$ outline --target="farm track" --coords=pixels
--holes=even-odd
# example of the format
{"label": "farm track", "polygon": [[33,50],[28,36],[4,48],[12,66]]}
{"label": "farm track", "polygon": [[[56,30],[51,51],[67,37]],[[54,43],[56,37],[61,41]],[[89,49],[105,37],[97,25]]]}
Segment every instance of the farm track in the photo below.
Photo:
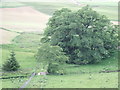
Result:
{"label": "farm track", "polygon": [[32,73],[29,79],[21,86],[19,90],[22,90],[22,88],[25,88],[29,83],[35,75],[35,71],[34,73]]}

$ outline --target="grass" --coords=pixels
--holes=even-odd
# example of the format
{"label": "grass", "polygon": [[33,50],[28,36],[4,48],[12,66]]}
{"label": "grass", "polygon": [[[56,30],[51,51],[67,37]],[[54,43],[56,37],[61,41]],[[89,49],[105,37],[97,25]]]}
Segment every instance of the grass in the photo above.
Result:
{"label": "grass", "polygon": [[[118,74],[117,72],[111,73],[99,73],[99,71],[110,70],[116,70],[118,69],[117,60],[119,59],[112,57],[114,58],[110,58],[98,64],[90,65],[83,65],[77,66],[79,65],[73,65],[69,64],[64,66],[65,70],[66,70],[66,74],[64,75],[47,75],[46,78],[47,78],[45,82],[46,83],[44,87],[47,88],[82,88],[87,88],[85,87],[92,88],[117,88],[118,84]],[[34,56],[35,53],[30,52],[16,51],[15,50],[16,55],[16,59],[17,59],[21,66],[21,70],[17,72],[14,73],[13,72],[4,74],[4,78],[6,75],[6,77],[15,76],[15,74],[16,73],[16,75],[26,75],[27,72],[29,76],[33,71],[35,69],[36,63]],[[14,87],[19,87],[29,78],[19,78],[17,79],[4,79],[2,80],[3,86],[1,87],[6,87],[7,85],[7,88]],[[41,85],[41,80],[45,81],[42,78],[42,76],[35,76],[31,81],[27,87],[28,88],[39,88]],[[9,54],[9,51],[5,49],[3,49],[2,52],[2,63],[6,60]],[[18,84],[16,85],[13,83],[17,82]]]}
{"label": "grass", "polygon": [[[3,78],[6,78],[20,76],[27,76],[25,75],[29,76],[33,71],[36,66],[36,61],[34,55],[36,53],[25,51],[21,51],[18,49],[19,50],[15,51],[16,56],[16,60],[19,62],[20,66],[21,66],[19,71],[15,72],[4,72],[2,75]],[[7,87],[11,88],[9,87],[15,87],[17,88],[21,86],[28,78],[11,78],[9,79],[3,79],[2,82],[2,88],[5,87],[5,88]],[[2,67],[2,64],[6,61],[9,56],[10,52],[10,50],[6,49],[5,48],[8,48],[6,47],[5,46],[4,49],[2,47],[2,56],[0,60],[2,60],[2,62],[0,62],[0,67]],[[1,73],[3,71],[1,70],[0,70]],[[9,48],[11,48],[10,46]]]}
{"label": "grass", "polygon": [[77,65],[79,66],[75,65],[67,65],[69,66],[65,65],[65,68],[67,68],[66,72],[69,74],[74,73],[78,74],[81,73],[91,73],[89,72],[94,73],[102,71],[107,71],[105,70],[109,71],[114,70],[118,70],[118,57],[116,56],[117,57],[113,57],[103,61],[97,64],[85,65]]}
{"label": "grass", "polygon": [[[45,78],[42,82],[46,82],[44,83],[43,84],[43,85],[41,83],[41,79],[44,77],[42,76],[38,76],[34,77],[27,87],[25,88],[40,88],[41,86],[45,85],[44,88],[118,88],[118,73],[104,73],[98,74],[100,73],[95,73],[91,75],[91,79],[90,76],[90,74],[80,74],[76,75],[78,74],[74,75],[76,74],[72,75],[57,75],[59,76],[53,75],[48,75],[47,74],[46,79]],[[15,79],[7,80],[3,80],[3,87],[4,87],[8,88],[12,86],[14,87],[18,87],[22,86],[22,85],[27,79],[25,78],[23,79]],[[16,85],[16,84],[13,83],[20,83]]]}
{"label": "grass", "polygon": [[53,3],[49,2],[42,2],[38,3],[34,2],[25,2],[27,3],[23,3],[29,6],[31,6],[37,10],[41,12],[45,13],[49,15],[52,15],[53,13],[54,12],[58,9],[64,8],[77,9],[80,7],[78,6],[77,6],[71,3],[65,3],[59,2],[61,3],[51,2]]}
{"label": "grass", "polygon": [[14,44],[21,48],[34,48],[39,47],[40,43],[40,38],[43,36],[38,32],[34,32],[30,33],[28,32],[24,32],[22,33],[11,41],[13,41],[13,45]]}
{"label": "grass", "polygon": [[12,88],[10,87],[14,88],[17,88],[21,86],[22,86],[22,84],[28,79],[26,78],[15,78],[17,79],[14,78],[12,79],[7,80],[9,79],[3,79],[2,82],[2,88]]}
{"label": "grass", "polygon": [[[96,6],[100,7],[98,6],[105,7],[114,7],[118,6],[118,2],[106,1],[107,2],[96,1],[90,2],[92,1],[82,1],[83,4],[88,4],[94,7],[98,7]],[[80,2],[80,1],[79,0],[79,2]]]}
{"label": "grass", "polygon": [[99,73],[100,71],[113,70],[118,70],[118,61],[117,57],[111,58],[110,58],[102,62],[97,64],[87,65],[79,65],[81,66],[75,65],[69,65],[69,64],[64,66],[65,70],[66,70],[66,74],[64,75],[48,75],[44,77],[42,76],[38,76],[34,77],[32,81],[30,83],[27,88],[40,88],[42,84],[43,86],[44,84],[44,88],[118,88],[118,72],[108,73]]}
{"label": "grass", "polygon": [[102,74],[96,73],[92,73],[91,77],[90,74],[85,74],[71,75],[55,76],[48,76],[48,78],[47,85],[44,87],[49,88],[59,88],[57,87],[62,88],[117,88],[118,86],[118,82],[117,84],[118,80],[118,73],[100,73]]}
{"label": "grass", "polygon": [[[1,44],[0,47],[0,48],[5,49],[17,51],[30,52],[36,52],[38,48],[40,45],[40,40],[42,36],[43,35],[39,32],[29,32],[15,33],[15,32],[11,31],[6,31],[5,29],[5,32],[8,32],[4,34],[6,37],[9,36],[8,40],[7,38],[4,39],[4,43],[6,40],[8,43],[8,41],[11,43],[5,44],[7,43],[3,44],[5,43]],[[14,34],[14,32],[16,36],[17,37],[12,37],[11,33],[12,34]]]}
{"label": "grass", "polygon": [[94,10],[99,12],[100,14],[105,15],[111,20],[116,21],[118,21],[118,7],[117,6],[115,7],[97,7],[93,8]]}
{"label": "grass", "polygon": [[[32,69],[36,64],[35,58],[34,57],[34,53],[28,52],[27,53],[25,52],[20,51],[22,52],[19,51],[15,51],[16,57],[16,59],[19,63],[21,67],[21,69]],[[2,52],[2,62],[0,64],[3,64],[9,56],[10,52],[10,51],[3,49]],[[29,67],[28,68],[28,66],[29,66]]]}

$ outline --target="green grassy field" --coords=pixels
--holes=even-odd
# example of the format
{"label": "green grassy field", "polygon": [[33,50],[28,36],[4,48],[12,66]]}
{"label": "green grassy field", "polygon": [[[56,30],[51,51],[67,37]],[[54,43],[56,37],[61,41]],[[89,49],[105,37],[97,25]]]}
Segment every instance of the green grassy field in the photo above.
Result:
{"label": "green grassy field", "polygon": [[118,86],[118,82],[117,84],[118,78],[117,76],[119,75],[116,73],[112,73],[106,74],[108,73],[104,73],[98,74],[100,73],[95,73],[91,75],[91,79],[90,76],[90,74],[84,74],[72,75],[56,76],[48,76],[48,78],[47,85],[44,87],[49,88],[49,87],[54,88],[58,88],[56,87],[63,88],[105,88],[103,87],[108,88],[114,88],[112,87],[117,88]]}
{"label": "green grassy field", "polygon": [[[35,53],[27,52],[19,51],[15,51],[16,55],[16,58],[20,64],[22,70],[23,69],[29,69],[30,67],[30,69],[34,67],[36,63],[35,61],[34,54]],[[8,50],[3,49],[2,52],[2,62],[1,65],[9,56],[10,51]],[[29,67],[28,68],[28,66],[29,66]]]}
{"label": "green grassy field", "polygon": [[[112,57],[114,58],[109,58],[109,59],[102,62],[98,64],[90,65],[79,65],[81,66],[75,65],[68,65],[70,64],[64,65],[64,66],[66,73],[65,75],[47,75],[46,78],[46,83],[44,87],[47,88],[58,88],[56,87],[63,88],[83,88],[87,87],[92,88],[105,88],[103,87],[110,88],[117,88],[118,84],[118,74],[117,72],[107,73],[98,73],[101,71],[110,70],[108,71],[114,70],[118,70],[117,57]],[[14,72],[8,73],[3,74],[3,77],[7,77],[19,75],[28,75],[28,76],[34,71],[36,64],[36,62],[34,56],[35,53],[31,52],[16,51],[16,58],[20,64],[21,66],[21,70],[15,73]],[[5,87],[7,86],[8,88],[13,87],[20,87],[29,77],[27,78],[9,79],[3,79],[2,82],[3,83],[3,87]],[[32,81],[31,81],[27,87],[29,88],[36,87],[34,88],[39,88],[41,84],[41,82],[40,81],[42,76],[35,76]],[[2,52],[2,64],[6,60],[9,55],[9,51],[5,49],[3,49]],[[17,82],[18,84],[16,85],[13,83]],[[97,84],[94,84],[95,83]]]}
{"label": "green grassy field", "polygon": [[[118,73],[104,73],[98,74],[100,73],[94,73],[91,77],[90,79],[90,74],[86,74],[70,75],[63,75],[59,76],[51,75],[46,76],[46,80],[42,81],[45,82],[42,86],[44,85],[44,88],[118,88]],[[28,79],[24,78],[23,79],[3,80],[3,87],[4,87],[8,88],[12,86],[13,87],[18,87],[22,86],[22,84]],[[41,86],[41,80],[39,80],[43,77],[41,76],[35,76],[26,88],[40,88]],[[16,81],[19,84],[15,85]]]}

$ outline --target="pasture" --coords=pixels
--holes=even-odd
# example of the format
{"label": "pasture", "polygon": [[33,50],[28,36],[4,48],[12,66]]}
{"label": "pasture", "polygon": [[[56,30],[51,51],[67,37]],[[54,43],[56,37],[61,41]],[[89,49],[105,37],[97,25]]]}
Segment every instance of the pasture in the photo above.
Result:
{"label": "pasture", "polygon": [[[40,45],[40,40],[41,38],[47,23],[50,17],[52,16],[53,12],[59,9],[64,8],[68,8],[73,10],[77,10],[81,8],[83,6],[78,6],[75,4],[71,2],[38,2],[25,2],[5,3],[5,2],[0,4],[0,12],[2,12],[2,25],[0,25],[1,29],[0,30],[0,35],[2,35],[2,40],[0,44],[0,49],[2,49],[2,57],[0,57],[1,62],[0,63],[0,72],[2,72],[2,73],[1,77],[8,78],[10,79],[2,79],[2,88],[18,88],[22,86],[29,78],[30,75],[35,71],[37,63],[35,57],[37,50]],[[118,56],[116,52],[116,55],[101,62],[97,64],[81,65],[67,64],[63,65],[63,66],[65,70],[65,75],[52,75],[40,76],[36,75],[30,82],[27,86],[26,88],[38,88],[42,87],[47,88],[118,88],[118,72],[116,72],[104,73],[100,71],[113,71],[118,70]],[[88,5],[101,14],[105,15],[112,21],[117,21],[118,19],[118,8],[117,2],[103,2],[105,3],[99,2],[87,2],[83,1],[82,0],[81,5]],[[2,65],[6,60],[9,56],[11,50],[15,50],[16,58],[20,65],[21,66],[19,71],[15,72],[4,72],[1,69]],[[15,77],[18,76],[26,76],[28,77],[18,78],[9,78],[11,77]]]}
{"label": "pasture", "polygon": [[[104,60],[104,61],[98,64],[90,65],[69,65],[69,64],[62,66],[65,68],[66,74],[64,75],[46,75],[45,77],[43,76],[35,76],[32,80],[27,87],[28,88],[40,88],[41,84],[41,81],[42,79],[45,85],[44,87],[47,88],[83,88],[87,87],[92,88],[117,88],[118,86],[118,72],[104,73],[99,73],[102,71],[111,71],[118,70],[118,60],[116,55],[115,57],[111,58],[107,59],[109,60]],[[26,75],[29,77],[25,78],[19,78],[3,79],[2,82],[2,87],[10,88],[11,87],[15,87],[13,88],[19,87],[26,82],[33,71],[35,70],[36,66],[36,61],[34,57],[34,54],[36,53],[31,52],[19,51],[15,51],[16,55],[16,58],[19,62],[21,66],[21,67],[20,71],[14,73],[14,72],[8,73],[6,72],[2,77],[20,76],[24,76]],[[9,50],[3,49],[2,52],[2,63],[8,58],[9,54]],[[15,85],[16,81],[18,84]],[[44,78],[46,79],[43,79]],[[94,84],[95,83],[97,84]]]}

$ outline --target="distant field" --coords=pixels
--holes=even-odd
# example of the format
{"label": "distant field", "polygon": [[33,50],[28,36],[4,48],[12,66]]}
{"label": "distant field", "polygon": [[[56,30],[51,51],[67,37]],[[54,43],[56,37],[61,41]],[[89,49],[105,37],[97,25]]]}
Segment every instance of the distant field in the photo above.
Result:
{"label": "distant field", "polygon": [[[50,17],[54,12],[55,11],[62,8],[68,8],[73,10],[77,10],[81,8],[83,6],[79,6],[71,2],[63,2],[65,3],[59,2],[60,3],[54,2],[24,2],[18,3],[20,2],[15,2],[13,3],[2,3],[0,6],[1,6],[0,10],[2,13],[2,27],[13,30],[13,31],[17,31],[21,32],[25,31],[26,32],[36,31],[43,32],[43,30],[46,26],[46,24],[48,21],[48,20]],[[89,5],[95,10],[99,12],[100,14],[105,15],[111,20],[113,21],[117,21],[118,19],[118,6],[117,2],[85,2],[80,2],[81,5]]]}
{"label": "distant field", "polygon": [[0,33],[1,37],[0,40],[0,44],[10,44],[13,38],[14,38],[18,35],[20,34],[17,33],[8,31],[0,29]]}
{"label": "distant field", "polygon": [[[7,3],[1,3],[0,6],[2,8],[11,8],[20,7],[27,6],[31,6],[37,10],[46,14],[50,15],[54,14],[52,13],[58,9],[65,8],[69,8],[73,10],[77,10],[81,8],[81,6],[79,6],[70,1],[65,1],[67,2],[60,1],[62,2],[19,2],[9,3],[11,2]],[[118,3],[116,2],[94,2],[96,1],[92,2],[93,1],[89,2],[91,1],[87,2],[89,1],[82,1],[76,0],[82,5],[89,5],[95,10],[102,14],[107,16],[108,17],[112,20],[116,20],[114,21],[118,20]]]}
{"label": "distant field", "polygon": [[46,27],[46,23],[47,23],[50,16],[47,15],[43,13],[41,13],[31,7],[20,7],[16,8],[0,8],[0,12],[2,12],[2,25],[0,25],[0,27],[6,28],[14,31],[22,32],[26,32],[37,31],[42,33],[44,28]]}
{"label": "distant field", "polygon": [[34,2],[27,2],[25,3],[24,1],[24,5],[25,4],[29,6],[31,6],[35,9],[39,11],[52,16],[53,13],[57,10],[63,8],[68,8],[73,10],[77,10],[78,9],[82,7],[77,6],[72,3],[68,2],[69,3],[65,3],[59,2],[61,3],[51,2],[38,2],[40,3]]}
{"label": "distant field", "polygon": [[38,2],[40,3],[34,2],[27,2],[25,3],[25,2],[23,3],[27,5],[30,6],[31,6],[37,10],[46,14],[51,15],[55,12],[53,11],[55,11],[62,8],[68,8],[73,10],[77,10],[81,8],[82,6],[86,5],[90,5],[93,9],[97,11],[101,14],[106,15],[110,20],[117,21],[118,19],[118,3],[116,2],[80,2],[81,6],[79,6],[71,2],[63,2],[65,3],[59,2],[60,3],[54,2]]}
{"label": "distant field", "polygon": [[25,6],[25,5],[19,2],[4,2],[0,3],[0,8],[9,8],[20,7]]}

